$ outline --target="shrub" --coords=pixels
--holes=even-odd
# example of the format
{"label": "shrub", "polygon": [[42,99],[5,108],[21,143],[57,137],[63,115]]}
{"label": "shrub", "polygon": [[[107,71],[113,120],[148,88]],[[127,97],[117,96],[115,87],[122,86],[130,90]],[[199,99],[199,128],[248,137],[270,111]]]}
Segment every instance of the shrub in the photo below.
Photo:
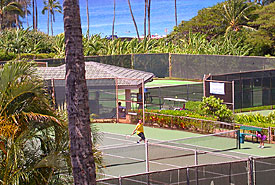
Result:
{"label": "shrub", "polygon": [[35,59],[43,59],[52,58],[56,55],[53,53],[46,53],[36,54],[28,53],[24,53],[20,55],[16,58],[21,59],[32,59],[30,60]]}
{"label": "shrub", "polygon": [[218,118],[218,121],[232,122],[232,116],[233,114],[231,110],[227,108],[228,107],[224,104],[222,104],[223,102],[224,101],[218,98],[213,97],[215,96],[211,96],[209,97],[203,97],[203,100],[201,104],[200,105],[200,109],[208,115],[211,115]]}
{"label": "shrub", "polygon": [[0,61],[7,61],[12,60],[16,58],[16,55],[13,53],[0,52]]}

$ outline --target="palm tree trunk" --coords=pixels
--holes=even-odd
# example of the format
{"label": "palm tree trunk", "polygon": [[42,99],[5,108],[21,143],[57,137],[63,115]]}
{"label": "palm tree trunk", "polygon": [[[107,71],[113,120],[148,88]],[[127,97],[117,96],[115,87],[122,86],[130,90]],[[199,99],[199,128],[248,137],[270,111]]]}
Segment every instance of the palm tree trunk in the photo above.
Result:
{"label": "palm tree trunk", "polygon": [[150,39],[151,37],[150,24],[150,12],[151,4],[151,0],[148,0],[148,35]]}
{"label": "palm tree trunk", "polygon": [[28,5],[26,1],[25,2],[25,15],[26,19],[27,27],[29,27],[28,16],[28,6],[27,8]]}
{"label": "palm tree trunk", "polygon": [[88,8],[89,4],[88,0],[86,0],[86,7],[87,21],[87,36],[88,38],[87,39],[89,40],[89,22],[90,24],[89,17],[89,9]]}
{"label": "palm tree trunk", "polygon": [[114,6],[113,19],[112,32],[112,40],[114,40],[114,32],[115,18],[115,13],[116,1],[114,0]]}
{"label": "palm tree trunk", "polygon": [[35,15],[35,0],[32,0],[32,5],[33,13],[32,11],[33,17],[33,29],[35,30],[36,29],[36,25],[34,24],[36,24]]}
{"label": "palm tree trunk", "polygon": [[140,38],[137,25],[131,8],[130,0],[128,0],[128,3],[130,11],[133,21],[137,34],[138,39],[140,42]]}
{"label": "palm tree trunk", "polygon": [[50,10],[48,8],[48,13],[47,26],[47,33],[49,36],[49,28],[50,14]]}
{"label": "palm tree trunk", "polygon": [[147,7],[147,0],[145,0],[145,4],[144,17],[144,39],[147,37],[146,32],[146,21],[147,15],[146,17]]}
{"label": "palm tree trunk", "polygon": [[177,27],[177,4],[176,0],[175,1],[175,21]]}
{"label": "palm tree trunk", "polygon": [[91,132],[89,116],[88,93],[85,77],[85,67],[83,51],[81,23],[79,5],[79,0],[63,0],[64,24],[64,28],[66,48],[66,54],[65,58],[66,66],[66,97],[68,116],[70,143],[70,151],[74,180],[74,184],[96,185],[96,181],[95,166],[92,148]]}
{"label": "palm tree trunk", "polygon": [[53,16],[52,13],[50,17],[51,21],[51,27],[52,37],[53,35]]}
{"label": "palm tree trunk", "polygon": [[35,9],[36,13],[36,24],[35,25],[37,30],[38,26],[38,13],[37,4],[37,0],[35,0],[35,4],[36,8],[35,7],[36,11]]}

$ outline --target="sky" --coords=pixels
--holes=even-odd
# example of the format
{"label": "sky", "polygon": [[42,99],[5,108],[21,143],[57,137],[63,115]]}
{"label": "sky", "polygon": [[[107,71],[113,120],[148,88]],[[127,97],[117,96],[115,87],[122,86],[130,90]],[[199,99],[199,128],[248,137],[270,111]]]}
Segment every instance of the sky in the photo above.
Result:
{"label": "sky", "polygon": [[[113,0],[89,0],[90,33],[95,34],[99,34],[104,37],[112,34],[113,10]],[[175,25],[175,17],[174,0],[151,0],[151,34],[165,35],[166,33],[170,33]],[[116,0],[116,9],[115,32],[119,37],[124,36],[135,37],[136,33],[129,9],[128,2],[127,0]],[[212,6],[223,0],[177,0],[178,25],[182,20],[186,21],[197,15],[198,10]],[[140,35],[143,35],[144,29],[144,0],[130,0],[134,16],[135,17]],[[41,12],[44,6],[43,0],[37,0],[38,4],[38,29],[43,32],[47,33],[47,13],[43,16]],[[87,0],[79,0],[82,29],[83,34],[85,34],[87,30],[86,1]],[[55,13],[56,20],[53,26],[54,31],[54,35],[64,32],[63,15],[59,13]],[[29,26],[32,26],[32,15],[28,15]],[[27,28],[27,22],[25,18],[23,21],[24,22],[23,26]],[[59,0],[59,1],[62,6],[63,0]],[[29,7],[30,12],[32,12],[31,7]]]}

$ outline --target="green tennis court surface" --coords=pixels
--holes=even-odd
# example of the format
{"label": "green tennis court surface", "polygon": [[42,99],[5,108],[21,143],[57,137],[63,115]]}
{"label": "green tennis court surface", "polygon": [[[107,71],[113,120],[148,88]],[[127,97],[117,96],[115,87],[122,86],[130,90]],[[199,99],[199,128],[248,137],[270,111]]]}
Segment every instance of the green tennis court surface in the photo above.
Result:
{"label": "green tennis court surface", "polygon": [[275,111],[275,110],[261,110],[259,111],[242,112],[237,114],[260,114],[264,116],[266,116],[272,112]]}
{"label": "green tennis court surface", "polygon": [[189,81],[173,80],[154,80],[151,82],[149,82],[145,84],[145,87],[148,88],[157,87],[168,86],[183,85],[191,84],[202,83],[200,82]]}
{"label": "green tennis court surface", "polygon": [[[187,132],[175,130],[170,130],[158,128],[145,127],[145,134],[149,142],[148,147],[149,170],[152,171],[170,169],[194,165],[196,160],[200,164],[224,162],[247,158],[250,156],[269,156],[274,155],[274,146],[266,144],[264,149],[259,149],[256,144],[246,142],[242,145],[242,149],[236,149],[236,139],[217,137],[212,140],[210,136],[204,137],[204,135]],[[104,155],[104,159],[106,168],[102,170],[105,175],[99,176],[99,179],[103,177],[107,178],[140,173],[144,173],[146,170],[145,144],[137,144],[138,137],[133,137],[126,139],[126,134],[131,134],[136,125],[124,124],[102,123],[104,124],[96,124],[102,133],[103,137],[100,148]],[[189,138],[192,137],[189,141],[188,139],[182,140],[184,138]],[[198,138],[197,142],[194,138]]]}

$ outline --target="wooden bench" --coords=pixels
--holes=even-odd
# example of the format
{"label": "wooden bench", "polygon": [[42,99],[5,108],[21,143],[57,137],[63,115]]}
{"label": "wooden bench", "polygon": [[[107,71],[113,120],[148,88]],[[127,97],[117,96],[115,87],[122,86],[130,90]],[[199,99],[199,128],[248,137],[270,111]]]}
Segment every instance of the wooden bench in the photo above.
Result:
{"label": "wooden bench", "polygon": [[262,128],[247,126],[240,126],[240,130],[244,131],[240,133],[240,142],[243,143],[244,143],[244,139],[246,135],[252,136],[252,142],[254,141],[253,139],[255,136],[257,143],[258,141],[258,136],[257,138],[256,134],[252,133],[244,133],[245,130],[250,131],[255,131],[253,132],[260,131],[261,133],[262,129]]}

